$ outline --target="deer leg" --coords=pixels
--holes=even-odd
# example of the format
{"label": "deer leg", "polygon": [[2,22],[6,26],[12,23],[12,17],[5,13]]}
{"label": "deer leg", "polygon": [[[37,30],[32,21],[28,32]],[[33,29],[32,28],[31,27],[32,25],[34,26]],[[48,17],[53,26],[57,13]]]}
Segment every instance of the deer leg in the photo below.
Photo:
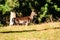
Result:
{"label": "deer leg", "polygon": [[23,23],[25,24],[26,27],[28,24],[28,22]]}
{"label": "deer leg", "polygon": [[24,25],[27,26],[29,24],[27,23]]}

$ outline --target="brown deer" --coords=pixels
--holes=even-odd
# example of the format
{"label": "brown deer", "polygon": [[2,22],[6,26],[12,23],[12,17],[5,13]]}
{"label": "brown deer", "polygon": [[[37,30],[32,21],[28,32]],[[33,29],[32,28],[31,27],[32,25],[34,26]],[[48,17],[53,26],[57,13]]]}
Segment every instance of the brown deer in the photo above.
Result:
{"label": "brown deer", "polygon": [[17,17],[13,19],[14,23],[14,24],[18,24],[27,25],[33,20],[33,17],[37,15],[34,11],[35,10],[32,11],[30,16],[22,17],[19,18]]}

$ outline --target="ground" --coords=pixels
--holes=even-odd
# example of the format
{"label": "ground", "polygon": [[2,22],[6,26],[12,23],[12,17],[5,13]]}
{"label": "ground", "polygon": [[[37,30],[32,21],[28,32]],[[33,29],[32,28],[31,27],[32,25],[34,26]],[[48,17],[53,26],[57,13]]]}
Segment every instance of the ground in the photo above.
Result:
{"label": "ground", "polygon": [[0,28],[0,40],[60,40],[60,22],[53,22],[55,23],[51,22],[53,23],[44,23],[36,25],[23,26],[17,25],[13,26],[1,27]]}

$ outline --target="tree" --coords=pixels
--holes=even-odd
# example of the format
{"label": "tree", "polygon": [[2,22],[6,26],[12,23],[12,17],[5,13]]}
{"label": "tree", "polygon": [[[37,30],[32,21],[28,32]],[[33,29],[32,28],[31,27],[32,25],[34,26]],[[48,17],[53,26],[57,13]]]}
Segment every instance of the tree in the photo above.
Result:
{"label": "tree", "polygon": [[[19,6],[18,1],[16,0],[0,0],[1,4],[0,2],[0,11],[2,11],[2,15],[0,15],[4,18],[2,18],[1,21],[5,18],[2,16],[5,15],[7,11],[8,12],[9,10],[9,12],[14,9],[14,8]],[[5,3],[2,3],[3,2]]]}

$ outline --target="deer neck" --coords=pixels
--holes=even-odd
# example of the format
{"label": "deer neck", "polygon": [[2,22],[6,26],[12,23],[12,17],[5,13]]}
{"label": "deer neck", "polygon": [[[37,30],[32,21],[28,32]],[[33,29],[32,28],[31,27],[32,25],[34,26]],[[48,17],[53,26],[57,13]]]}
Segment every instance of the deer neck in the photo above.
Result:
{"label": "deer neck", "polygon": [[30,16],[30,19],[33,19],[33,16]]}
{"label": "deer neck", "polygon": [[30,19],[33,19],[33,16],[35,15],[31,14],[30,17]]}

